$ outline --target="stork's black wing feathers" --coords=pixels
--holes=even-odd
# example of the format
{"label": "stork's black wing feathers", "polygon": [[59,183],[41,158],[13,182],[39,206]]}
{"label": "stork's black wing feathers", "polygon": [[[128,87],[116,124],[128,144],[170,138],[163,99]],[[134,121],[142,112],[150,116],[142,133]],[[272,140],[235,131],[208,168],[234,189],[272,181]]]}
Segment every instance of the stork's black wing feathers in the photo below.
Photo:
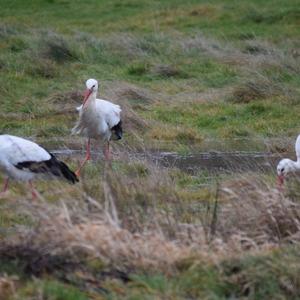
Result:
{"label": "stork's black wing feathers", "polygon": [[111,131],[113,131],[117,140],[121,139],[123,134],[122,123],[121,119],[119,122],[119,123],[111,128]]}
{"label": "stork's black wing feathers", "polygon": [[21,170],[27,169],[32,172],[35,173],[49,173],[57,177],[63,177],[72,183],[78,182],[78,179],[74,172],[70,170],[68,166],[63,162],[58,160],[54,155],[50,153],[51,157],[49,160],[37,162],[38,161],[27,161],[19,162],[15,167]]}

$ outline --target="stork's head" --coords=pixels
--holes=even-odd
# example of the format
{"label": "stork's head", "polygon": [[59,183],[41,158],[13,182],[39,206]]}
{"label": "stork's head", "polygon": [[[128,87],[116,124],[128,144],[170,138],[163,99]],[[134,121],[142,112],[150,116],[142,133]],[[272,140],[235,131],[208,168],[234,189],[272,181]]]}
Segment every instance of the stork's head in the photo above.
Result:
{"label": "stork's head", "polygon": [[86,86],[88,90],[95,91],[99,90],[98,89],[98,84],[97,80],[93,79],[88,79],[86,82]]}
{"label": "stork's head", "polygon": [[88,79],[86,82],[86,86],[87,88],[84,95],[83,106],[84,106],[90,95],[94,93],[95,95],[97,92],[98,88],[98,84],[97,80],[93,79]]}
{"label": "stork's head", "polygon": [[297,158],[297,161],[293,161],[289,159],[286,158],[281,160],[278,164],[277,166],[278,184],[280,188],[283,184],[285,179],[289,173],[295,173],[295,172],[300,170],[300,135],[298,135],[295,145],[295,150]]}
{"label": "stork's head", "polygon": [[294,171],[295,169],[295,162],[292,161],[292,160],[285,158],[280,161],[277,166],[278,186],[281,187],[283,184],[286,177],[289,173]]}

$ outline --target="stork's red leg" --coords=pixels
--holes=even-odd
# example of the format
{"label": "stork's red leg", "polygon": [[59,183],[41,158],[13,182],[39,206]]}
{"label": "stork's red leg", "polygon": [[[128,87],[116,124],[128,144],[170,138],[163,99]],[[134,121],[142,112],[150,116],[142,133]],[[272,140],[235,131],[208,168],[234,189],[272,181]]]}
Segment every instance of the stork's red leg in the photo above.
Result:
{"label": "stork's red leg", "polygon": [[9,178],[6,178],[4,181],[3,189],[2,190],[0,194],[1,195],[5,193],[7,191],[9,183]]}
{"label": "stork's red leg", "polygon": [[82,163],[81,163],[79,167],[76,171],[75,173],[78,178],[80,176],[80,172],[81,170],[84,166],[89,159],[90,161],[91,156],[90,149],[90,137],[87,142],[86,149],[86,156]]}
{"label": "stork's red leg", "polygon": [[110,145],[109,140],[106,145],[105,143],[104,150],[104,154],[105,160],[109,160],[111,159],[110,150]]}
{"label": "stork's red leg", "polygon": [[36,199],[38,195],[36,190],[35,189],[31,180],[29,180],[29,184],[31,189],[32,197],[34,199]]}

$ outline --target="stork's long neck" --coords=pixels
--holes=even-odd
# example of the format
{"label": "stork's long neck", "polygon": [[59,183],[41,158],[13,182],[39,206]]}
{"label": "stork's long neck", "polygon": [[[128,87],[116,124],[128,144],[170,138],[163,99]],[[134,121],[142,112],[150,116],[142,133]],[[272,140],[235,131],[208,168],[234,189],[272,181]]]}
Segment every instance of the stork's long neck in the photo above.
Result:
{"label": "stork's long neck", "polygon": [[97,91],[93,91],[89,96],[84,105],[84,108],[92,108],[95,104],[96,97],[97,93]]}
{"label": "stork's long neck", "polygon": [[300,157],[297,157],[297,161],[294,162],[295,166],[295,168],[300,170]]}
{"label": "stork's long neck", "polygon": [[293,160],[290,160],[290,167],[292,172],[299,171],[300,169],[300,158],[295,161]]}

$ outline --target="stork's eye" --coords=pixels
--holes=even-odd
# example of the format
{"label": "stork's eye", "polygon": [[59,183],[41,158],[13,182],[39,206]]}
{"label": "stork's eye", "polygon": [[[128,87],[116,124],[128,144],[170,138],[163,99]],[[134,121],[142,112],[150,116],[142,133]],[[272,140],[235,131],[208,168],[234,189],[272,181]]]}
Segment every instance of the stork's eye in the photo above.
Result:
{"label": "stork's eye", "polygon": [[91,87],[94,88],[96,86],[94,85]]}
{"label": "stork's eye", "polygon": [[284,172],[285,169],[283,168],[282,167],[281,172]]}

